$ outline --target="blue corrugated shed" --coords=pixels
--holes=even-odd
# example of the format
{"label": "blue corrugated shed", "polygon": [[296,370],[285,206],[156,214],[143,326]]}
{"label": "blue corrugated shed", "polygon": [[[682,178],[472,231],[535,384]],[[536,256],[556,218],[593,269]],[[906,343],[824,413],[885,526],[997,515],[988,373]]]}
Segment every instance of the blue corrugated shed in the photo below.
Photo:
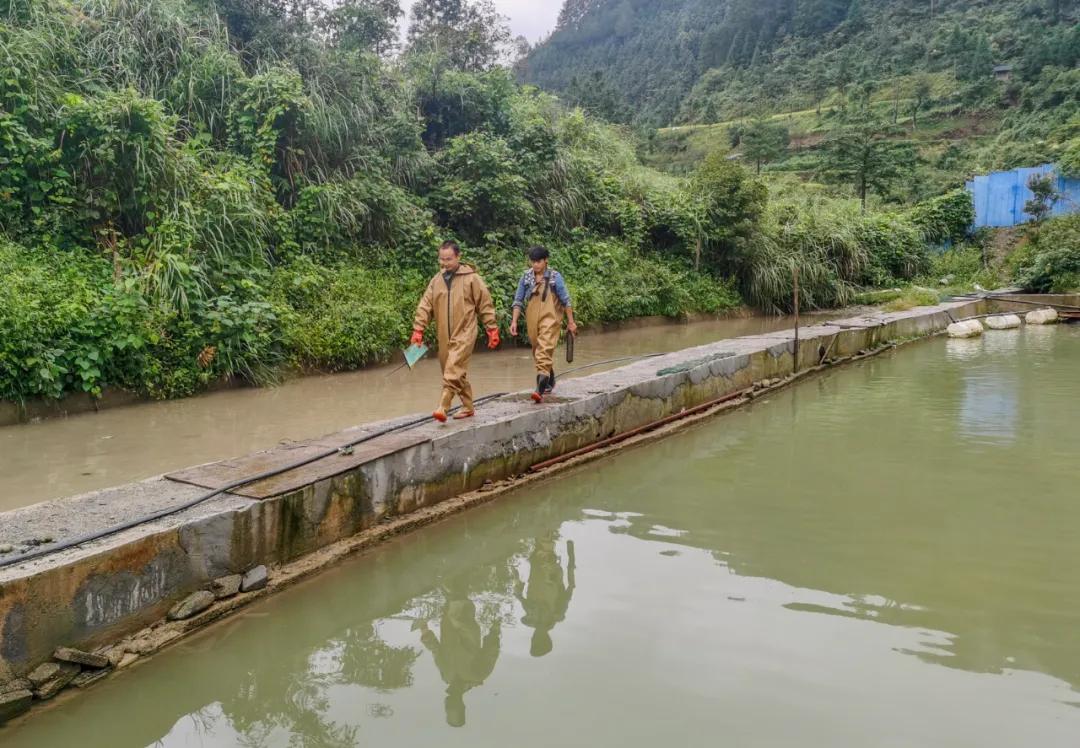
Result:
{"label": "blue corrugated shed", "polygon": [[[1031,217],[1024,212],[1024,204],[1034,196],[1026,184],[1032,175],[1055,172],[1052,164],[1046,164],[1036,167],[1024,168],[978,176],[966,184],[967,190],[972,194],[976,216],[974,227],[1010,227],[1029,221]],[[1052,215],[1062,215],[1080,210],[1080,179],[1067,179],[1059,175],[1057,179],[1057,190],[1063,196],[1054,206]]]}

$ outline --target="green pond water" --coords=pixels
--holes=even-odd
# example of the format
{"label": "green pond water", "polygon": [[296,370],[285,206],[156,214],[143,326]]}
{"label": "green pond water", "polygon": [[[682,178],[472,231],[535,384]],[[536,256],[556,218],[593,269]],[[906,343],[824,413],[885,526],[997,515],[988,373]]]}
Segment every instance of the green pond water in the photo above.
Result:
{"label": "green pond water", "polygon": [[258,605],[129,671],[0,731],[3,748],[59,746],[680,746],[1077,746],[1080,738],[1080,326],[989,332],[980,340],[930,340],[822,376],[649,446],[631,449],[380,547]]}

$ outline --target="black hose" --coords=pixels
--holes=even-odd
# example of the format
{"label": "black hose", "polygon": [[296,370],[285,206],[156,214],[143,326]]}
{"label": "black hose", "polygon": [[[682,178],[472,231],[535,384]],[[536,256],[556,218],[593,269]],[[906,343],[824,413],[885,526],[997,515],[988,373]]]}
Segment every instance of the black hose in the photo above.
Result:
{"label": "black hose", "polygon": [[560,376],[564,376],[574,372],[603,365],[633,360],[642,360],[667,355],[673,352],[662,352],[660,353],[654,353],[623,357],[606,360],[592,363],[567,370],[561,373]]}
{"label": "black hose", "polygon": [[[234,481],[184,503],[99,531],[82,535],[62,542],[40,547],[32,551],[0,560],[0,568],[10,566],[39,558],[110,536],[149,522],[176,514],[206,502],[222,494],[247,484],[273,477],[340,453],[344,450],[393,432],[405,430],[430,421],[431,416],[425,416],[373,432],[339,447],[331,448],[293,463]],[[475,400],[476,405],[501,397],[508,393],[496,393]],[[450,413],[457,411],[460,407],[451,409]]]}
{"label": "black hose", "polygon": [[1004,295],[1000,295],[988,294],[984,295],[972,294],[965,294],[952,297],[953,300],[991,300],[1022,305],[1044,307],[1069,311],[1080,311],[1080,306],[1054,303],[1046,301],[1036,301],[1021,299],[1010,298]]}

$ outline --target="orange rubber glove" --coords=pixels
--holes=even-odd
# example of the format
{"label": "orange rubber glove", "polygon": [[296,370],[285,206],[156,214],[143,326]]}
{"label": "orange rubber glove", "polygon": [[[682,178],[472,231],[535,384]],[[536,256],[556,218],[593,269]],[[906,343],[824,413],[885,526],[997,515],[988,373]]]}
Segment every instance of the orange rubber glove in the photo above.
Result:
{"label": "orange rubber glove", "polygon": [[500,337],[498,328],[491,328],[486,330],[488,338],[488,349],[496,349],[500,344]]}
{"label": "orange rubber glove", "polygon": [[414,329],[413,334],[410,340],[410,344],[415,345],[419,345],[423,343],[423,338],[424,334],[423,330],[418,329]]}

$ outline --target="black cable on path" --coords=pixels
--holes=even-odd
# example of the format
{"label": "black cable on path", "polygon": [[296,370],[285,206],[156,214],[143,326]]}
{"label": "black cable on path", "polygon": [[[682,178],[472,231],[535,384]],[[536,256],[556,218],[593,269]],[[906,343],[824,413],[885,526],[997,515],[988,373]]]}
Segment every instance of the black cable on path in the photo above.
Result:
{"label": "black cable on path", "polygon": [[563,372],[558,376],[565,376],[571,373],[594,367],[625,361],[638,360],[642,360],[667,355],[675,351],[668,352],[654,353],[623,357],[596,362],[570,369]]}
{"label": "black cable on path", "polygon": [[[29,552],[0,559],[0,569],[46,556],[119,533],[137,526],[176,514],[206,502],[222,494],[247,484],[273,477],[340,453],[345,450],[387,434],[408,429],[431,421],[430,415],[410,420],[366,435],[339,447],[331,448],[293,463],[255,475],[236,480],[179,505],[131,520],[115,526],[57,543],[41,547]],[[508,393],[496,393],[475,400],[476,405],[502,397]],[[460,408],[453,408],[451,414]]]}

